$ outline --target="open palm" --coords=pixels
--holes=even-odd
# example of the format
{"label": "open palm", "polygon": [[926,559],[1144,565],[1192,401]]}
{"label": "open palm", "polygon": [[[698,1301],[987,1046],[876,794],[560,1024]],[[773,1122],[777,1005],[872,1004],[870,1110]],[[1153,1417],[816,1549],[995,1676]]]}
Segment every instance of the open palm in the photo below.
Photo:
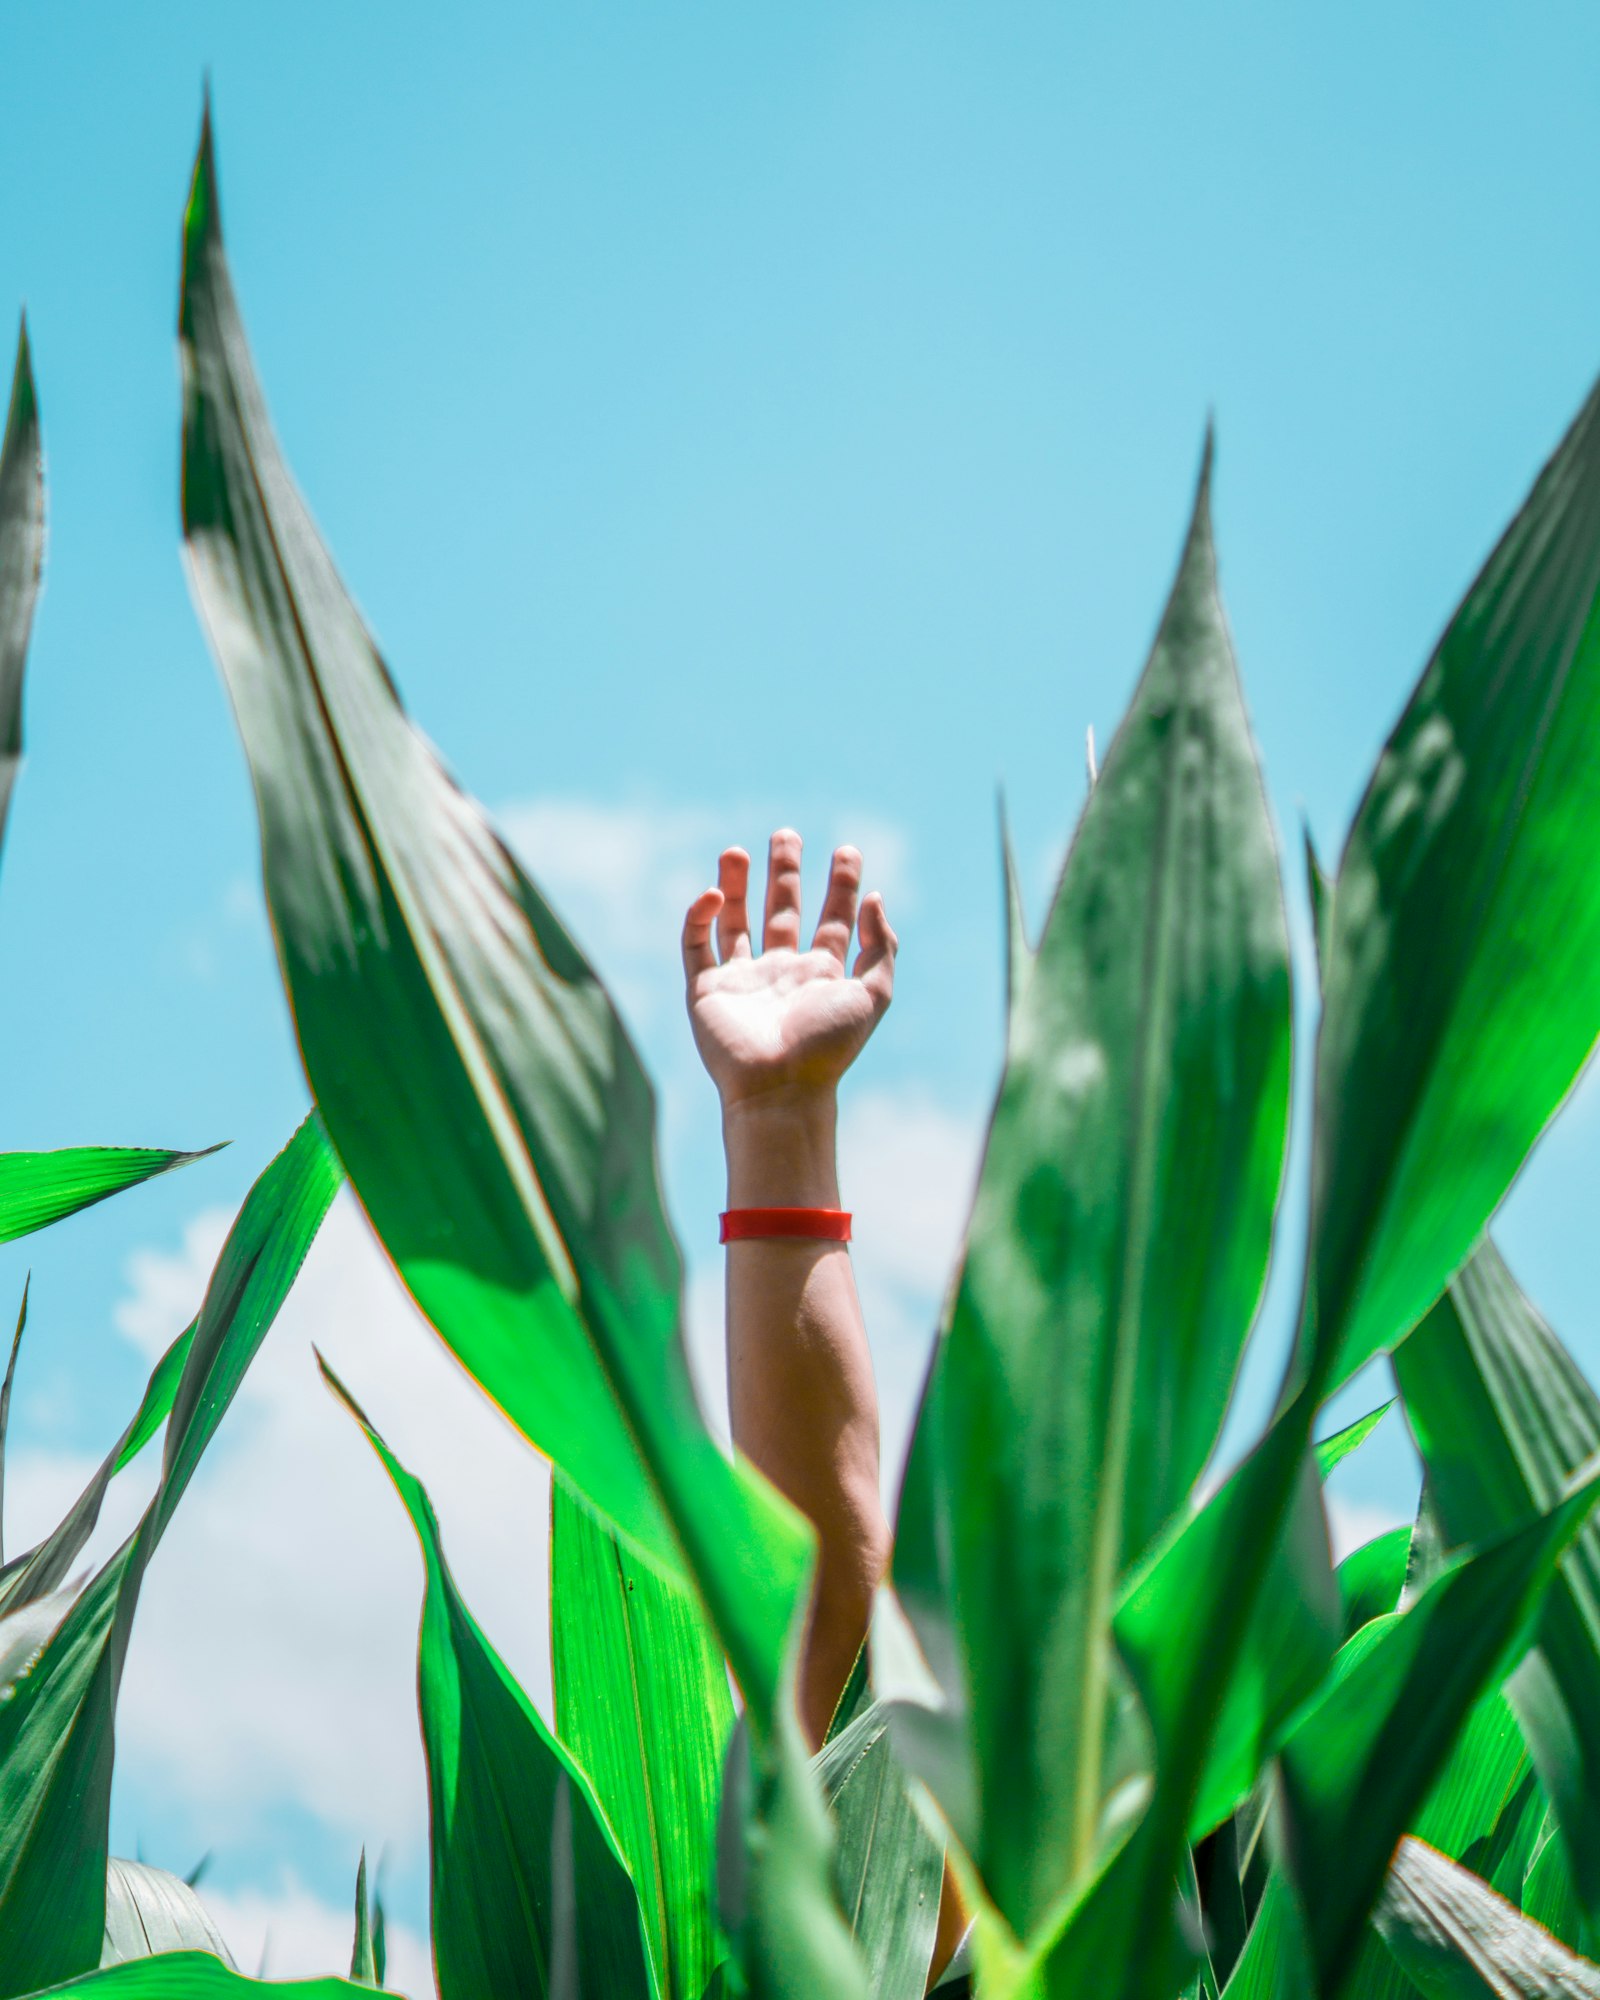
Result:
{"label": "open palm", "polygon": [[[896,941],[877,893],[860,900],[861,856],[852,846],[835,850],[822,911],[809,949],[801,951],[800,836],[787,828],[771,836],[761,954],[753,951],[748,914],[749,855],[732,847],[720,857],[718,886],[703,892],[689,908],[682,936],[690,1023],[702,1058],[726,1105],[772,1092],[832,1087],[855,1058],[891,1001]],[[859,920],[860,950],[853,969],[846,966],[850,942]]]}

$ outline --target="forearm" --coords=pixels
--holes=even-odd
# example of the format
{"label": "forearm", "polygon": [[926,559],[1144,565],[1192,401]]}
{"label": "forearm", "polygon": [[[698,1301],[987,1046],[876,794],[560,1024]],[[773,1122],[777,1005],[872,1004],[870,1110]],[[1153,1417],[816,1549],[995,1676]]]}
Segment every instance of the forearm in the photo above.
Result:
{"label": "forearm", "polygon": [[[798,1688],[802,1720],[814,1744],[820,1741],[866,1631],[873,1593],[887,1560],[890,1534],[880,1499],[878,1406],[870,1356],[848,1248],[840,1243],[756,1238],[727,1246],[727,1342],[730,1410],[734,1443],[814,1523],[819,1537],[818,1572]],[[724,1107],[729,1207],[838,1207],[836,1152],[836,1101],[832,1089],[771,1092]]]}

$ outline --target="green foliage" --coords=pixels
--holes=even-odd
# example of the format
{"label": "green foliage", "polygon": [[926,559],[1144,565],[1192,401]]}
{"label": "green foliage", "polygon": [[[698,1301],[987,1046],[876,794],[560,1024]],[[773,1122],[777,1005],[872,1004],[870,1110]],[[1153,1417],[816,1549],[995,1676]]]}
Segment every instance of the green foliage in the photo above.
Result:
{"label": "green foliage", "polygon": [[[197,600],[237,715],[256,795],[274,937],[317,1112],[251,1191],[194,1322],[156,1367],[137,1412],[56,1531],[0,1568],[0,1994],[242,1995],[193,1887],[105,1852],[115,1701],[144,1570],[347,1169],[400,1274],[442,1339],[556,1471],[552,1509],[553,1727],[519,1688],[455,1589],[428,1497],[342,1391],[407,1508],[424,1556],[418,1704],[430,1791],[432,1941],[442,2000],[526,1992],[552,2000],[916,2000],[926,1984],[946,1859],[973,1914],[981,2000],[1363,2000],[1600,1993],[1600,1526],[1600,1402],[1483,1232],[1600,1031],[1600,396],[1588,403],[1446,630],[1375,769],[1333,878],[1304,846],[1320,985],[1307,1249],[1295,1350],[1270,1424],[1224,1477],[1208,1473],[1268,1273],[1290,1110],[1290,968],[1279,859],[1218,592],[1206,459],[1176,578],[1148,663],[1087,802],[1036,947],[1002,818],[1006,1057],[964,1253],[934,1349],[869,1647],[817,1758],[807,1758],[793,1701],[814,1538],[763,1480],[719,1449],[695,1402],[681,1335],[682,1268],[657,1179],[652,1090],[598,974],[410,721],[274,443],[224,258],[208,117],[185,216],[183,520]],[[1329,1396],[1385,1350],[1427,1471],[1418,1517],[1331,1566],[1323,1481],[1392,1406],[1313,1442]],[[39,432],[24,338],[0,458],[0,834],[20,751],[21,687],[44,529]],[[0,1242],[27,1233],[195,1155],[83,1148],[0,1156]],[[63,1588],[114,1478],[166,1423],[162,1477],[137,1531],[83,1589]],[[350,1975],[272,1989],[309,2000],[381,1986],[385,1952],[361,1859]],[[0,1391],[0,1469],[26,1297]]]}

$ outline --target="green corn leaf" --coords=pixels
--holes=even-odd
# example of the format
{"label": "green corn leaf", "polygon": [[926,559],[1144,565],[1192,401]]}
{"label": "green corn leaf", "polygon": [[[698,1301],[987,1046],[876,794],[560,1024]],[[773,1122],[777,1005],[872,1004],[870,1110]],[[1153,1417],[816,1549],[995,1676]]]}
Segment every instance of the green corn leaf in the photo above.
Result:
{"label": "green corn leaf", "polygon": [[658,1986],[665,2000],[699,2000],[719,1958],[711,1875],[722,1764],[734,1722],[725,1664],[692,1594],[650,1569],[557,1473],[552,1483],[551,1634],[556,1731],[594,1788],[638,1890]]}
{"label": "green corn leaf", "polygon": [[162,1478],[137,1530],[83,1592],[33,1668],[0,1706],[0,1997],[24,1994],[98,1964],[104,1933],[115,1703],[143,1574],[182,1491],[287,1293],[340,1181],[339,1169],[314,1114],[256,1182],[223,1248],[207,1290],[169,1423]]}
{"label": "green corn leaf", "polygon": [[134,1458],[170,1414],[196,1332],[193,1323],[167,1349],[152,1372],[136,1414],[56,1528],[39,1543],[0,1570],[0,1611],[24,1605],[55,1589],[69,1571],[94,1530],[112,1478]]}
{"label": "green corn leaf", "polygon": [[1111,1618],[1123,1573],[1183,1502],[1214,1444],[1263,1282],[1285,1146],[1289,1040],[1288,943],[1273,837],[1220,605],[1209,523],[1209,450],[1178,575],[1147,667],[1085,809],[1047,924],[1010,1024],[1009,1049],[959,1282],[908,1464],[895,1560],[895,1585],[936,1674],[955,1646],[934,1628],[960,1604],[960,1657],[977,1795],[964,1825],[965,1802],[938,1795],[1001,1915],[1019,1938],[1050,1922],[1095,1870],[1120,1799]]}
{"label": "green corn leaf", "polygon": [[1342,1638],[1347,1640],[1363,1625],[1396,1609],[1405,1585],[1410,1554],[1412,1528],[1403,1525],[1378,1536],[1352,1551],[1339,1565],[1336,1572],[1342,1610]]}
{"label": "green corn leaf", "polygon": [[1244,1949],[1224,1989],[1223,2000],[1305,2000],[1314,1990],[1314,1978],[1303,1916],[1293,1887],[1280,1872],[1270,1876]]}
{"label": "green corn leaf", "polygon": [[817,1759],[824,1794],[839,1831],[837,1864],[846,1912],[866,1966],[872,2000],[923,2000],[937,1927],[944,1868],[943,1846],[926,1829],[912,1801],[890,1738],[888,1712],[871,1704],[823,1748]]}
{"label": "green corn leaf", "polygon": [[381,1986],[381,1974],[378,1969],[368,1892],[366,1859],[364,1846],[359,1858],[355,1892],[354,1931],[349,1977],[354,1983],[369,1987]]}
{"label": "green corn leaf", "polygon": [[1339,1464],[1364,1442],[1393,1406],[1395,1399],[1391,1399],[1315,1445],[1315,1454],[1319,1473],[1325,1480]]}
{"label": "green corn leaf", "polygon": [[[1397,1353],[1396,1365],[1410,1421],[1428,1468],[1429,1490],[1444,1532],[1452,1543],[1479,1541],[1549,1507],[1576,1469],[1600,1449],[1600,1401],[1562,1344],[1520,1290],[1491,1241],[1485,1241],[1425,1321]],[[1554,1805],[1589,1921],[1600,1927],[1600,1528],[1589,1526],[1564,1558],[1541,1615],[1538,1649],[1514,1678],[1512,1693],[1544,1785]]]}
{"label": "green corn leaf", "polygon": [[675,1574],[690,1574],[741,1686],[771,1786],[799,1785],[783,1841],[761,1839],[745,1952],[819,1992],[858,1993],[860,1974],[829,1884],[826,1818],[805,1765],[789,1678],[815,1546],[810,1529],[749,1466],[724,1457],[699,1411],[681,1335],[682,1269],[659,1194],[650,1085],[603,986],[545,901],[406,717],[391,679],[323,547],[273,438],[237,310],[222,244],[208,115],[186,212],[180,335],[184,377],[183,517],[195,595],[231,696],[257,793],[269,909],[307,1076],[355,1189],[406,1284],[437,1331],[504,1412],[637,1545]]}
{"label": "green corn leaf", "polygon": [[[25,1284],[13,1339],[10,1347],[3,1380],[0,1384],[0,1520],[3,1520],[3,1507],[5,1472],[5,1457],[14,1380],[22,1337],[25,1331],[31,1275]],[[0,1575],[4,1566],[3,1533],[0,1533]]]}
{"label": "green corn leaf", "polygon": [[1328,937],[1313,1146],[1311,1283],[1303,1368],[1327,1392],[1418,1322],[1465,1259],[1539,1134],[1567,1093],[1600,1031],[1600,876],[1589,860],[1600,818],[1600,768],[1592,751],[1600,725],[1600,391],[1591,396],[1451,622],[1381,756],[1341,857]]}
{"label": "green corn leaf", "polygon": [[0,447],[0,841],[4,835],[11,796],[22,755],[22,705],[25,661],[42,568],[45,533],[42,457],[36,398],[25,319],[21,327],[4,437]]}
{"label": "green corn leaf", "polygon": [[1441,1577],[1402,1615],[1374,1621],[1346,1649],[1356,1655],[1296,1725],[1280,1752],[1281,1799],[1321,1992],[1332,1994],[1358,1947],[1394,1844],[1426,1797],[1469,1711],[1528,1641],[1533,1618],[1556,1561],[1600,1495],[1597,1480],[1526,1526],[1491,1544]]}
{"label": "green corn leaf", "polygon": [[250,1979],[232,1970],[209,1952],[185,1951],[121,1964],[40,1991],[32,2000],[142,2000],[249,2000],[249,1996],[260,1996],[260,2000],[353,2000],[371,1990],[334,1976],[283,1982]]}
{"label": "green corn leaf", "polygon": [[184,518],[196,594],[241,727],[262,817],[267,894],[303,1056],[320,1107],[363,1204],[429,1319],[502,1408],[626,1532],[674,1567],[683,1542],[753,1707],[771,1708],[808,1558],[807,1536],[764,1484],[725,1461],[699,1415],[679,1332],[681,1265],[659,1198],[650,1085],[601,984],[549,908],[410,723],[294,488],[267,424],[223,254],[208,122],[187,209],[181,333],[185,380]]}
{"label": "green corn leaf", "polygon": [[0,1700],[9,1699],[16,1683],[28,1673],[68,1615],[79,1593],[77,1588],[71,1586],[8,1609],[0,1606]]}
{"label": "green corn leaf", "polygon": [[1420,1840],[1408,1838],[1399,1843],[1374,1919],[1393,1955],[1426,2000],[1594,2000],[1600,2000],[1600,1967],[1577,1956],[1468,1870]]}
{"label": "green corn leaf", "polygon": [[192,1886],[166,1871],[113,1857],[107,1869],[105,1933],[100,1964],[105,1967],[148,1958],[157,1954],[193,1950],[209,1952],[231,1969],[235,1965],[228,1947]]}
{"label": "green corn leaf", "polygon": [[218,1146],[191,1152],[158,1149],[90,1146],[39,1152],[0,1153],[0,1242],[10,1241],[42,1229],[152,1177],[180,1168],[219,1150]]}
{"label": "green corn leaf", "polygon": [[477,2000],[502,1993],[561,2000],[553,1974],[556,1799],[563,1777],[568,1782],[578,1915],[576,1949],[586,1989],[597,2000],[647,2000],[655,1993],[639,1902],[618,1845],[580,1769],[550,1731],[471,1617],[448,1570],[434,1512],[423,1485],[396,1460],[353,1399],[319,1355],[323,1376],[361,1427],[405,1506],[421,1546],[427,1576],[419,1642],[419,1704],[429,1779],[432,1931],[441,2000]]}

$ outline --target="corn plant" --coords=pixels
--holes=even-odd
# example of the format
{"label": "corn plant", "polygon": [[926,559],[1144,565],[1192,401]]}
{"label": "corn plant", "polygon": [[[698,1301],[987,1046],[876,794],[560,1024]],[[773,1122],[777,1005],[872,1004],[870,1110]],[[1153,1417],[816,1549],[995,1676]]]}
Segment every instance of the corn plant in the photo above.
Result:
{"label": "corn plant", "polygon": [[[1006,850],[1007,1052],[971,1216],[934,1345],[870,1637],[819,1756],[806,1756],[793,1691],[814,1543],[806,1524],[705,1429],[683,1352],[681,1262],[659,1194],[651,1087],[602,982],[533,882],[410,722],[274,442],[225,260],[208,115],[184,219],[183,528],[195,598],[233,703],[256,792],[268,908],[316,1113],[248,1200],[202,1307],[74,1517],[0,1576],[0,1991],[213,1996],[242,1992],[192,1891],[110,1860],[104,1840],[116,1685],[143,1566],[343,1174],[439,1338],[552,1464],[553,1717],[542,1716],[479,1628],[453,1579],[429,1497],[330,1374],[419,1537],[424,1574],[417,1687],[430,1795],[431,1939],[441,2000],[534,1994],[556,2000],[917,2000],[928,1984],[946,1870],[973,1920],[953,1985],[994,2000],[1600,1995],[1600,1459],[1600,1401],[1506,1267],[1488,1230],[1504,1194],[1590,1056],[1600,1017],[1600,391],[1587,403],[1454,615],[1383,750],[1332,873],[1305,855],[1318,958],[1309,1212],[1295,1337],[1272,1420],[1226,1478],[1208,1475],[1260,1306],[1277,1226],[1290,1110],[1293,991],[1281,865],[1219,596],[1206,456],[1178,570],[1148,662],[1090,793],[1036,943]],[[1383,1353],[1426,1472],[1417,1519],[1331,1563],[1323,1480],[1388,1411],[1320,1436],[1328,1399]],[[13,745],[42,519],[32,389],[16,394],[0,478],[0,709]],[[134,1538],[68,1607],[58,1591],[111,1476],[166,1418],[162,1483]],[[138,1176],[120,1154],[0,1159],[0,1235],[11,1172],[26,1227]],[[362,1866],[350,1974],[279,1989],[314,2000],[384,1980]]]}

